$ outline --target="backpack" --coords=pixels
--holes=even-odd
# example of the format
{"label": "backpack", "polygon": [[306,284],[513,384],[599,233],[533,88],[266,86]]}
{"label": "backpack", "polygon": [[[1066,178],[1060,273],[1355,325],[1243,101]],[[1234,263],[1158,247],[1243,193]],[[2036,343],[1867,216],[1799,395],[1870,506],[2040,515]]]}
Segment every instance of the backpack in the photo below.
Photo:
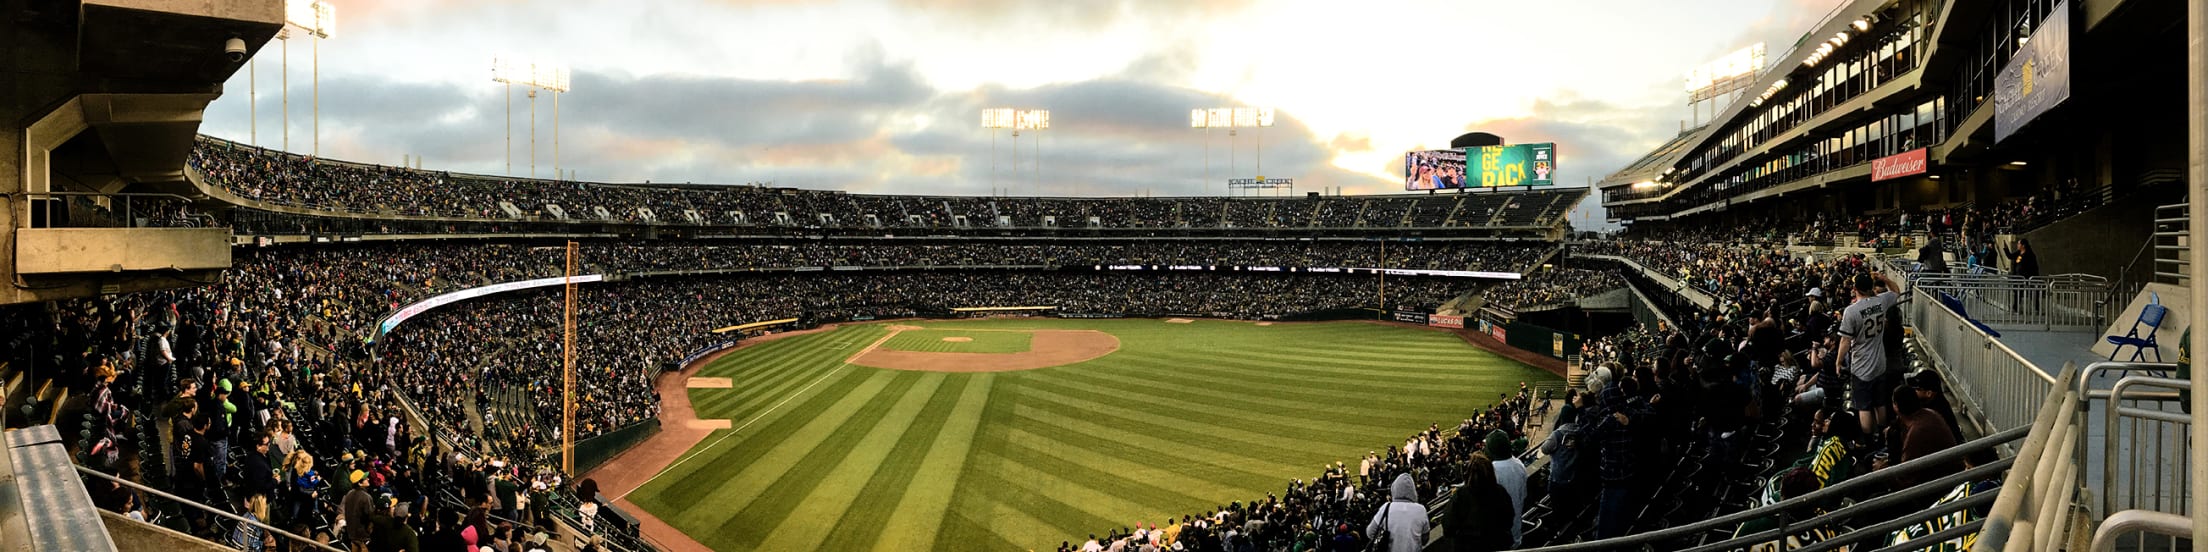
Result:
{"label": "backpack", "polygon": [[1392,538],[1388,518],[1392,511],[1392,500],[1387,503],[1383,503],[1379,530],[1371,536],[1371,540],[1366,549],[1382,551],[1389,550]]}

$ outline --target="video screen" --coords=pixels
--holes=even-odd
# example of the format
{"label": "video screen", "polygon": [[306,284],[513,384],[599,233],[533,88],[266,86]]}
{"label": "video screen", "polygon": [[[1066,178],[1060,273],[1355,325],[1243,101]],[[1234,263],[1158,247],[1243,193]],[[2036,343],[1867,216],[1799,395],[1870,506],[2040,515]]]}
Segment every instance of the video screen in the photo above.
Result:
{"label": "video screen", "polygon": [[1465,153],[1461,150],[1430,150],[1407,152],[1405,160],[1405,189],[1413,191],[1461,188],[1465,186]]}

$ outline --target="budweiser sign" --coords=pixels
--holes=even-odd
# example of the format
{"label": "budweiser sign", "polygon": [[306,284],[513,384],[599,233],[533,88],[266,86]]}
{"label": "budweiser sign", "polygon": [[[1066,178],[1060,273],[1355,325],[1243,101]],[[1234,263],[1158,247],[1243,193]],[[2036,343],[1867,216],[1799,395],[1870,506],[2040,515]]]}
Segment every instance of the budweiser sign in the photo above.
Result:
{"label": "budweiser sign", "polygon": [[1906,176],[1921,174],[1927,172],[1927,149],[1921,148],[1891,156],[1877,159],[1872,161],[1872,171],[1871,180],[1875,182]]}

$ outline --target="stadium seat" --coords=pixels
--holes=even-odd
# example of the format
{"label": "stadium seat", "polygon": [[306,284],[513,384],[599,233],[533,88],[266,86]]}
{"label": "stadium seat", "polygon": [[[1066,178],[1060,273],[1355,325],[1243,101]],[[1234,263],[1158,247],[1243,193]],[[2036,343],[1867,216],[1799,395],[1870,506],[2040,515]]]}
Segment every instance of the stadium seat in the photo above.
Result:
{"label": "stadium seat", "polygon": [[[2142,361],[2149,350],[2154,351],[2154,362],[2162,362],[2155,336],[2167,313],[2167,308],[2160,304],[2158,294],[2150,294],[2150,304],[2145,306],[2128,333],[2123,336],[2107,336],[2107,341],[2115,346],[2108,359],[2114,361],[2124,347],[2129,346],[2134,348],[2134,353],[2129,360],[2133,362]],[[2140,335],[2140,325],[2146,326],[2147,332],[2145,336]]]}

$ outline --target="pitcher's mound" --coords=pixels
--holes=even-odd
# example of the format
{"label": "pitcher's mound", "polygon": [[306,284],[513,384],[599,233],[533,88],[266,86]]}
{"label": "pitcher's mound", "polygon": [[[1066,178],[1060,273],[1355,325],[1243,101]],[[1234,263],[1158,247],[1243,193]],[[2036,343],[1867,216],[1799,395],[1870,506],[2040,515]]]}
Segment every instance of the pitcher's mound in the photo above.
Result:
{"label": "pitcher's mound", "polygon": [[[1092,330],[1033,330],[1029,350],[1024,352],[1004,353],[928,352],[889,350],[871,346],[846,361],[852,364],[885,369],[965,373],[1029,370],[1083,362],[1107,355],[1117,350],[1120,345],[1118,338],[1108,333]],[[949,337],[943,341],[971,341],[966,337]]]}
{"label": "pitcher's mound", "polygon": [[941,339],[941,341],[958,343],[967,342],[971,342],[974,340],[970,337],[946,337]]}

